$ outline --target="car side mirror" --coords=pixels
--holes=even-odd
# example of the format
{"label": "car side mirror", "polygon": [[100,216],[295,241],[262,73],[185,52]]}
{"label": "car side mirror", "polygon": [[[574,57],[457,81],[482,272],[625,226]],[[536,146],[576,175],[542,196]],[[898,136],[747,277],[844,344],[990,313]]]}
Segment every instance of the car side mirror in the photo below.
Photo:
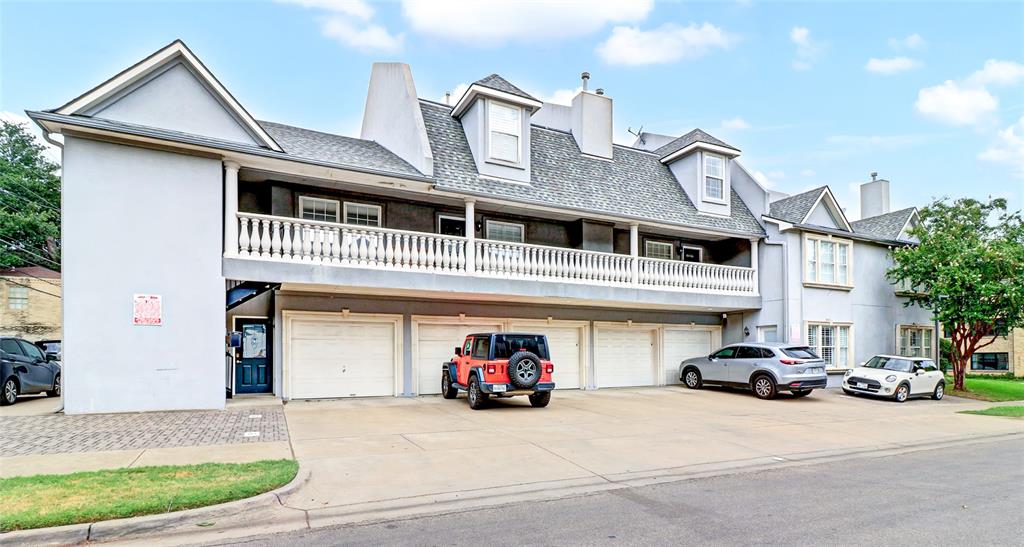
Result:
{"label": "car side mirror", "polygon": [[714,361],[715,359],[715,358],[714,354],[710,354],[707,356],[708,360]]}
{"label": "car side mirror", "polygon": [[460,357],[463,355],[462,348],[463,347],[455,347],[454,352],[455,350],[455,355]]}
{"label": "car side mirror", "polygon": [[920,375],[924,373],[926,371],[922,368],[918,368],[914,370],[916,375]]}
{"label": "car side mirror", "polygon": [[56,354],[48,353],[49,354],[45,354],[46,361],[49,362],[58,361],[58,357]]}

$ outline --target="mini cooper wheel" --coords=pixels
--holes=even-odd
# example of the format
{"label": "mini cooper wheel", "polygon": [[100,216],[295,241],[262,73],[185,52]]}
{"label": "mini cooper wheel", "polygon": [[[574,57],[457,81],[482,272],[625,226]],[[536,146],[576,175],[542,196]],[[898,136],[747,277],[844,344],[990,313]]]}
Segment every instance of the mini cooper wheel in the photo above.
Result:
{"label": "mini cooper wheel", "polygon": [[532,407],[538,408],[542,408],[548,406],[551,398],[551,391],[545,391],[543,392],[536,392],[529,395],[529,400]]}
{"label": "mini cooper wheel", "polygon": [[941,400],[944,395],[944,381],[939,381],[933,391],[932,396],[932,400]]}
{"label": "mini cooper wheel", "polygon": [[0,404],[5,405],[12,405],[16,402],[18,394],[18,383],[12,378],[8,378],[3,385],[2,398],[0,398]]}
{"label": "mini cooper wheel", "polygon": [[906,384],[900,384],[896,389],[893,397],[896,402],[902,403],[906,401],[909,397],[909,386]]}
{"label": "mini cooper wheel", "polygon": [[442,373],[441,388],[441,393],[444,399],[455,399],[458,394],[458,389],[453,386],[450,373],[446,371]]}
{"label": "mini cooper wheel", "polygon": [[474,410],[478,410],[484,408],[488,400],[488,395],[481,390],[480,383],[475,375],[469,379],[468,394],[468,400],[470,408]]}
{"label": "mini cooper wheel", "polygon": [[685,369],[682,379],[683,383],[690,389],[700,389],[702,386],[702,379],[699,371],[694,368]]}
{"label": "mini cooper wheel", "polygon": [[761,399],[768,400],[773,399],[777,393],[777,388],[773,379],[765,374],[761,374],[754,378],[751,383],[751,389],[756,396]]}

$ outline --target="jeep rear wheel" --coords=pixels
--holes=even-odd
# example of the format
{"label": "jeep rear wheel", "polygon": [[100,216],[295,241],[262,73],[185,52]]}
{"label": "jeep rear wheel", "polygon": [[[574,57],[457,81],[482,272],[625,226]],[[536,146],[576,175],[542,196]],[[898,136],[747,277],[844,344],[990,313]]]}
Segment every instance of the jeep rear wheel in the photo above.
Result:
{"label": "jeep rear wheel", "polygon": [[545,391],[543,392],[536,392],[530,395],[529,396],[529,400],[532,406],[536,408],[541,408],[545,407],[549,404],[551,397],[551,391]]}
{"label": "jeep rear wheel", "polygon": [[488,395],[481,390],[480,384],[476,376],[474,375],[470,377],[468,389],[468,400],[470,408],[474,410],[478,410],[484,408],[488,400]]}
{"label": "jeep rear wheel", "polygon": [[540,358],[534,353],[527,351],[518,351],[509,358],[507,368],[510,381],[517,389],[531,389],[538,383],[541,376],[541,365]]}
{"label": "jeep rear wheel", "polygon": [[458,389],[453,386],[451,377],[449,372],[445,371],[442,375],[441,388],[441,393],[444,399],[455,399],[458,394]]}

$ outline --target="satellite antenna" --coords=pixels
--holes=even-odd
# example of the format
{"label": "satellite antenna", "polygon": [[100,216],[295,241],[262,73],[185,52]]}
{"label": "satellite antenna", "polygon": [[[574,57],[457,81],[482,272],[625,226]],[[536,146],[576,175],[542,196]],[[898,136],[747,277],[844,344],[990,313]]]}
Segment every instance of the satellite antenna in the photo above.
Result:
{"label": "satellite antenna", "polygon": [[646,140],[642,137],[643,129],[642,124],[639,129],[635,131],[630,127],[627,128],[627,132],[635,136],[639,139],[640,143],[646,145]]}

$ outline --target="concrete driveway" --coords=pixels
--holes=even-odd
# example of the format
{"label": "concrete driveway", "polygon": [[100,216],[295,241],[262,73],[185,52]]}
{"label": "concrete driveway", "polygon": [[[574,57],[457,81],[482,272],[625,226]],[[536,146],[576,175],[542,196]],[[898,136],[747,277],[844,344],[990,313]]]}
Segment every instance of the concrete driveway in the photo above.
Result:
{"label": "concrete driveway", "polygon": [[311,525],[351,521],[354,514],[367,508],[410,507],[477,497],[511,498],[539,491],[587,489],[626,482],[660,481],[670,477],[899,449],[918,444],[1024,433],[1024,421],[957,414],[959,410],[988,407],[992,404],[949,398],[943,401],[913,400],[903,404],[844,395],[836,390],[820,390],[802,400],[783,395],[773,401],[761,401],[744,392],[725,389],[688,390],[678,387],[556,392],[548,409],[533,409],[524,398],[501,401],[482,411],[469,410],[463,395],[457,401],[433,397],[289,402],[285,408],[294,454],[312,474],[308,483],[284,502],[287,507],[306,511]]}
{"label": "concrete driveway", "polygon": [[17,402],[13,405],[0,407],[0,417],[15,416],[39,416],[53,414],[63,407],[62,398],[58,397],[48,397],[44,394],[32,395],[23,395],[18,397]]}

